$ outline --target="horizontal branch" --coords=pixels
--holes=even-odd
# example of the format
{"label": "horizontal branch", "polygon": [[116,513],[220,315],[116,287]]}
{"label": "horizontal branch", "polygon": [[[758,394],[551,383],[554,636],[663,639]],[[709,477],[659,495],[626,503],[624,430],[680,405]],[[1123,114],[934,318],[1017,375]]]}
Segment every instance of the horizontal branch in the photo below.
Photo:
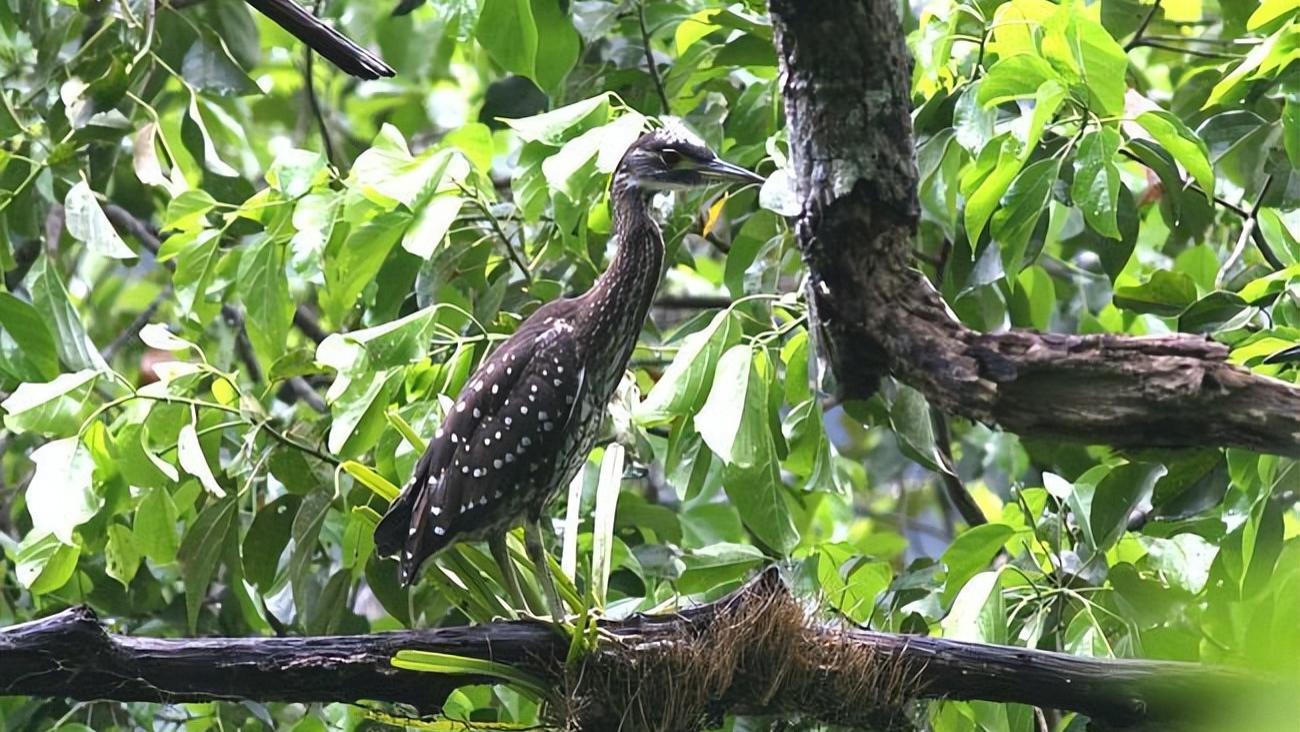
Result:
{"label": "horizontal branch", "polygon": [[942,412],[996,425],[1018,434],[1128,447],[1240,447],[1268,453],[1300,455],[1300,388],[1228,363],[1228,348],[1199,335],[1143,337],[1053,335],[1024,330],[982,334],[960,325],[925,277],[913,268],[913,238],[919,217],[910,107],[910,62],[894,4],[891,0],[770,0],[782,70],[794,175],[802,207],[794,228],[810,273],[808,284],[812,321],[845,397],[870,397],[885,374],[892,374],[921,391]]}
{"label": "horizontal branch", "polygon": [[418,649],[494,661],[534,674],[555,687],[551,708],[563,710],[584,729],[606,729],[611,715],[656,728],[682,729],[678,724],[727,712],[797,713],[843,724],[898,716],[908,700],[920,698],[981,699],[1078,711],[1115,726],[1193,719],[1247,685],[1238,674],[1185,663],[1078,658],[1057,653],[862,630],[817,618],[791,596],[775,569],[769,569],[743,588],[718,601],[662,616],[641,616],[603,623],[604,639],[580,669],[565,669],[568,644],[546,623],[528,621],[338,637],[155,639],[108,634],[90,609],[79,607],[0,631],[0,694],[163,702],[222,700],[349,702],[364,700],[405,703],[426,711],[438,708],[455,687],[489,679],[398,670],[389,661],[399,650]]}

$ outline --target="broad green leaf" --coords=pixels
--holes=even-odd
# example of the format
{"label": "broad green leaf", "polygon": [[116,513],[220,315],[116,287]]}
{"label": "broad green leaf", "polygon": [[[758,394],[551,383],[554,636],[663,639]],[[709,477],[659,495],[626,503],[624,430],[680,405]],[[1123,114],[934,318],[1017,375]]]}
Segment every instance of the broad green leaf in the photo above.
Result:
{"label": "broad green leaf", "polygon": [[623,474],[625,451],[620,443],[612,443],[605,448],[596,489],[595,511],[593,515],[591,581],[592,595],[596,608],[605,609],[612,555],[614,523]]}
{"label": "broad green leaf", "polygon": [[[608,120],[610,94],[604,93],[545,113],[526,118],[502,120],[525,142],[538,142],[557,147],[573,136],[574,130],[581,131],[594,124],[602,124]],[[498,3],[504,0],[493,0]]]}
{"label": "broad green leaf", "polygon": [[73,545],[73,532],[77,527],[93,518],[103,504],[103,498],[95,493],[92,483],[94,460],[89,450],[78,437],[70,437],[49,442],[31,452],[30,459],[36,466],[26,491],[26,502],[34,533],[51,533],[63,544]]}
{"label": "broad green leaf", "polygon": [[1100,23],[1084,15],[1073,4],[1063,4],[1044,25],[1046,31],[1042,43],[1042,54],[1057,68],[1070,70],[1088,90],[1088,107],[1100,116],[1115,116],[1123,113],[1128,61],[1126,52],[1110,35]]}
{"label": "broad green leaf", "polygon": [[42,255],[31,268],[25,280],[26,286],[32,297],[32,305],[45,320],[55,338],[55,345],[64,366],[73,370],[91,369],[104,371],[109,370],[94,344],[87,335],[81,323],[79,314],[73,305],[63,281],[47,257]]}
{"label": "broad green leaf", "polygon": [[53,534],[31,531],[17,548],[14,571],[18,582],[36,595],[48,594],[61,588],[70,580],[75,570],[80,553],[80,547],[61,543]]}
{"label": "broad green leaf", "polygon": [[531,0],[531,8],[537,31],[537,47],[534,78],[542,90],[557,90],[577,61],[581,47],[580,39],[570,19],[569,4],[560,0]]}
{"label": "broad green leaf", "polygon": [[1035,97],[1040,87],[1050,82],[1056,83],[1059,89],[1062,78],[1050,64],[1040,56],[1029,54],[1021,54],[1004,58],[995,63],[981,81],[978,90],[978,101],[982,106],[987,107],[1015,100]]}
{"label": "broad green leaf", "polygon": [[15,433],[32,432],[47,435],[67,436],[77,433],[94,405],[91,388],[99,373],[89,370],[60,374],[49,382],[20,384],[6,400],[0,403],[0,409],[4,410],[4,426]]}
{"label": "broad green leaf", "polygon": [[205,604],[210,584],[214,577],[227,542],[231,539],[238,510],[237,501],[233,496],[218,500],[209,500],[186,533],[177,554],[185,589],[185,602],[188,626],[192,634],[195,630],[200,609]]}
{"label": "broad green leaf", "polygon": [[1271,23],[1276,20],[1285,16],[1289,13],[1295,14],[1300,8],[1294,0],[1262,0],[1247,21],[1247,29],[1253,31]]}
{"label": "broad green leaf", "polygon": [[1053,119],[1067,96],[1066,89],[1057,80],[1049,80],[1042,83],[1037,89],[1034,96],[1035,102],[1033,110],[1030,116],[1029,125],[1024,135],[1024,147],[1021,154],[1022,159],[1027,160],[1036,149],[1046,127]]}
{"label": "broad green leaf", "polygon": [[289,283],[285,265],[285,246],[269,236],[260,238],[245,251],[240,259],[236,287],[247,313],[245,325],[249,339],[260,362],[265,365],[271,364],[284,352],[293,318],[295,306],[289,291]]}
{"label": "broad green leaf", "polygon": [[241,558],[244,573],[248,580],[264,593],[272,592],[281,557],[291,537],[292,526],[302,500],[300,496],[285,493],[259,510],[243,539]]}
{"label": "broad green leaf", "polygon": [[1145,500],[1149,500],[1155,484],[1168,470],[1161,464],[1128,463],[1114,469],[1099,482],[1095,490],[1091,505],[1090,523],[1096,547],[1103,551],[1114,545],[1126,530],[1132,512]]}
{"label": "broad green leaf", "polygon": [[[217,305],[209,300],[209,287],[212,281],[220,254],[219,245],[219,232],[208,228],[193,234],[175,256],[176,267],[172,278],[177,300],[183,314],[201,322],[206,322],[217,312]],[[184,235],[168,239],[168,244]]]}
{"label": "broad green leaf", "polygon": [[54,338],[39,312],[30,304],[7,292],[0,292],[0,372],[7,373],[16,381],[47,381],[53,379],[59,372],[58,358]]}
{"label": "broad green leaf", "polygon": [[130,528],[122,524],[113,523],[108,526],[108,539],[105,550],[105,571],[111,577],[119,581],[125,589],[129,587],[138,570],[141,559],[141,553],[136,545],[134,536]]}
{"label": "broad green leaf", "polygon": [[1212,197],[1215,187],[1214,171],[1209,160],[1209,150],[1205,143],[1179,119],[1170,113],[1161,110],[1146,112],[1138,116],[1136,121],[1166,150],[1185,168],[1206,193],[1207,198]]}
{"label": "broad green leaf", "polygon": [[694,418],[695,427],[713,453],[726,463],[742,468],[751,468],[758,464],[759,458],[768,456],[762,447],[770,438],[764,389],[753,364],[753,348],[743,344],[730,347],[719,360],[706,401]]}
{"label": "broad green leaf", "polygon": [[439,245],[444,241],[462,207],[463,199],[455,193],[446,192],[436,194],[419,208],[414,221],[404,234],[402,240],[402,248],[413,255],[426,259],[431,258]]}
{"label": "broad green leaf", "polygon": [[750,545],[722,542],[695,549],[683,556],[685,570],[677,582],[678,590],[685,594],[703,593],[724,584],[742,582],[751,570],[761,565],[766,559],[760,550]]}
{"label": "broad green leaf", "polygon": [[284,194],[287,198],[296,199],[308,193],[318,181],[324,178],[327,164],[323,155],[316,151],[296,149],[290,149],[279,154],[267,172],[266,179],[271,188]]}
{"label": "broad green leaf", "polygon": [[850,545],[842,544],[826,544],[816,556],[817,566],[817,577],[821,595],[838,611],[854,623],[865,625],[871,618],[879,595],[888,587],[893,573],[888,563],[870,560],[861,556],[859,551]]}
{"label": "broad green leaf", "polygon": [[[213,196],[200,188],[183,192],[175,197],[168,203],[163,220],[165,229],[191,233],[203,229],[206,223],[206,215],[216,207],[217,203]],[[158,259],[165,260],[171,248],[165,242]]]}
{"label": "broad green leaf", "polygon": [[74,185],[65,197],[64,206],[68,232],[73,238],[86,244],[90,251],[103,256],[118,259],[134,259],[137,255],[125,243],[113,227],[95,197],[88,184],[83,180]]}
{"label": "broad green leaf", "polygon": [[1013,297],[1012,311],[1024,315],[1024,322],[1019,324],[1043,331],[1049,330],[1052,316],[1055,311],[1057,303],[1054,283],[1051,277],[1043,267],[1037,265],[1026,268],[1016,277],[1017,287]]}
{"label": "broad green leaf", "polygon": [[133,528],[136,547],[156,565],[168,564],[176,559],[179,543],[176,526],[178,514],[175,504],[169,492],[163,488],[153,488],[145,491],[134,517]]}
{"label": "broad green leaf", "polygon": [[662,421],[677,415],[688,415],[700,410],[711,388],[716,367],[722,353],[737,343],[741,333],[738,321],[733,311],[725,310],[715,315],[707,327],[686,337],[672,362],[652,388],[637,410],[639,420],[645,423]]}
{"label": "broad green leaf", "polygon": [[1233,322],[1247,306],[1246,302],[1239,294],[1218,290],[1210,293],[1196,301],[1180,314],[1178,324],[1179,332],[1208,333],[1221,329],[1226,323]]}
{"label": "broad green leaf", "polygon": [[[981,233],[1003,197],[1024,165],[1021,143],[1010,135],[1004,135],[999,145],[989,144],[981,154],[976,166],[972,168],[969,179],[963,177],[962,190],[967,196],[964,220],[968,239],[973,242],[978,241]],[[982,169],[986,171],[982,178],[975,172]]]}
{"label": "broad green leaf", "polygon": [[1115,288],[1113,299],[1117,306],[1132,311],[1170,317],[1179,315],[1197,299],[1197,291],[1194,281],[1187,273],[1165,270],[1156,270],[1148,281],[1139,285],[1128,285]]}
{"label": "broad green leaf", "polygon": [[324,267],[325,287],[320,304],[331,321],[343,322],[366,286],[374,282],[388,256],[401,237],[410,218],[406,213],[392,212],[380,216],[352,230],[343,243],[337,255],[327,259]]}
{"label": "broad green leaf", "polygon": [[385,124],[368,149],[358,156],[348,177],[348,183],[358,189],[367,199],[389,212],[401,204],[408,211],[417,211],[421,201],[425,200],[437,190],[452,160],[465,160],[448,149],[431,148],[416,156],[412,156],[401,133],[393,126]]}
{"label": "broad green leaf", "polygon": [[1114,239],[1121,239],[1117,221],[1119,189],[1121,185],[1120,173],[1115,161],[1120,144],[1120,134],[1110,127],[1104,127],[1097,131],[1088,132],[1079,144],[1074,163],[1074,181],[1071,192],[1074,203],[1082,212],[1087,223],[1099,234]]}
{"label": "broad green leaf", "polygon": [[1024,255],[1034,230],[1051,197],[1052,188],[1059,176],[1060,162],[1059,158],[1047,158],[1030,164],[1016,176],[1001,201],[1001,205],[991,218],[990,231],[992,239],[1000,248],[1004,271],[1015,275],[1025,264]]}
{"label": "broad green leaf", "polygon": [[939,455],[934,433],[930,407],[924,396],[917,390],[905,385],[899,384],[894,398],[890,406],[889,418],[898,440],[900,449],[909,457],[928,469],[937,472],[952,472]]}
{"label": "broad green leaf", "polygon": [[299,611],[311,616],[316,613],[320,595],[312,589],[319,590],[320,578],[315,575],[312,562],[317,553],[319,536],[334,497],[333,486],[323,485],[305,495],[292,523],[291,536],[294,545],[288,564],[289,581],[294,602]]}
{"label": "broad green leaf", "polygon": [[1000,523],[990,523],[970,528],[957,536],[942,555],[941,560],[946,569],[945,581],[942,602],[946,606],[957,596],[971,579],[984,570],[1015,532],[1011,527]]}
{"label": "broad green leaf", "polygon": [[1164,576],[1170,585],[1176,586],[1192,594],[1198,594],[1203,590],[1209,577],[1211,566],[1218,552],[1218,547],[1200,536],[1192,533],[1182,533],[1168,539],[1144,536],[1140,537],[1140,541],[1147,551],[1152,566]]}
{"label": "broad green leaf", "polygon": [[985,643],[1002,644],[1007,641],[1007,629],[1008,619],[1002,597],[1002,571],[987,571],[975,575],[965,582],[953,599],[950,610],[941,622],[943,637],[956,640]]}
{"label": "broad green leaf", "polygon": [[784,469],[804,479],[805,490],[831,490],[836,488],[829,441],[824,428],[821,402],[816,399],[808,399],[789,410],[782,426],[782,431],[790,450],[782,464]]}
{"label": "broad green leaf", "polygon": [[536,61],[539,43],[538,30],[531,0],[484,0],[475,29],[475,38],[492,59],[509,71],[537,80]]}

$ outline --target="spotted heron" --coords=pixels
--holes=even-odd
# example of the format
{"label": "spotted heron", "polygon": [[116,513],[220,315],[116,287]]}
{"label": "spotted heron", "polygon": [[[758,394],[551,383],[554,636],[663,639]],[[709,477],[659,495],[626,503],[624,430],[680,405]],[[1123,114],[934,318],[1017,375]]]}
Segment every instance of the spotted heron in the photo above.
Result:
{"label": "spotted heron", "polygon": [[554,620],[565,617],[545,559],[539,523],[549,499],[575,476],[594,445],[607,404],[628,363],[660,279],[664,248],[663,237],[648,208],[656,191],[697,188],[715,182],[762,182],[761,176],[722,160],[680,125],[670,125],[641,135],[626,151],[614,173],[610,191],[614,227],[620,245],[610,266],[584,295],[548,302],[534,313],[499,347],[467,382],[417,464],[414,474],[374,531],[380,555],[398,555],[400,582],[409,586],[426,558],[457,540],[487,538],[517,600],[520,594],[503,541],[506,531],[523,520],[526,549]]}

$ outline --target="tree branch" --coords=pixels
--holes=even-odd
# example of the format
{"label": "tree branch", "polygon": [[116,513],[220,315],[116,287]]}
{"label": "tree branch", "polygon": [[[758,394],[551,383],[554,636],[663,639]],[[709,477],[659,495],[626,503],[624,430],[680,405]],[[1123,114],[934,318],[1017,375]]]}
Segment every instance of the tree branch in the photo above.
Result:
{"label": "tree branch", "polygon": [[[862,630],[812,617],[787,590],[776,569],[769,569],[743,588],[718,601],[662,616],[640,616],[602,623],[605,641],[578,669],[564,667],[569,644],[545,623],[522,621],[355,636],[279,638],[145,638],[108,634],[90,609],[79,607],[0,631],[0,694],[163,702],[234,700],[321,702],[383,701],[409,704],[426,711],[438,708],[456,686],[487,681],[477,677],[405,671],[391,666],[392,655],[407,649],[448,653],[510,665],[553,685],[558,697],[585,703],[562,708],[581,729],[612,729],[608,721],[652,722],[678,712],[648,693],[666,684],[698,684],[703,688],[674,687],[703,699],[701,714],[735,712],[804,713],[823,720],[899,713],[908,698],[941,698],[1023,703],[1081,712],[1113,726],[1193,720],[1246,689],[1270,684],[1227,670],[1174,662],[1079,658],[1057,653]],[[711,672],[726,671],[702,683],[701,663]],[[618,690],[627,699],[587,697]],[[604,682],[632,679],[628,688]],[[857,693],[834,697],[848,688]]]}
{"label": "tree branch", "polygon": [[918,389],[941,411],[1038,437],[1131,447],[1187,447],[1228,446],[1300,456],[1300,388],[1227,363],[1229,348],[1202,337],[1182,334],[1147,338],[1045,334],[1024,330],[981,334],[958,323],[929,282],[912,268],[912,240],[919,216],[910,113],[910,64],[894,3],[884,0],[771,0],[774,30],[782,68],[794,174],[803,210],[794,227],[807,264],[811,320],[845,397],[866,398],[887,372]]}

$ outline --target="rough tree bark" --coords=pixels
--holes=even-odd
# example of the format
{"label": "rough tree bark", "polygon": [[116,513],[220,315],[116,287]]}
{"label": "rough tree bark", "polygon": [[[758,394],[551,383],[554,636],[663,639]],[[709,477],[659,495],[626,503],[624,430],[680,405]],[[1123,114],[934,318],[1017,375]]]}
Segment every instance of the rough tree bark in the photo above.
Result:
{"label": "rough tree bark", "polygon": [[[426,710],[437,708],[455,687],[489,679],[398,670],[389,661],[399,649],[418,649],[491,660],[531,672],[563,694],[583,695],[573,678],[621,676],[635,680],[634,695],[602,702],[618,708],[581,710],[583,729],[608,729],[606,713],[635,730],[654,722],[664,697],[686,693],[680,686],[669,693],[649,694],[635,718],[627,716],[647,689],[677,682],[705,694],[704,716],[729,712],[783,712],[840,722],[868,712],[876,718],[899,711],[907,700],[922,698],[977,699],[1031,704],[1081,712],[1108,725],[1169,724],[1198,719],[1259,682],[1228,671],[1175,662],[1087,659],[1049,652],[869,631],[810,618],[772,569],[724,599],[669,615],[636,617],[602,624],[607,636],[618,640],[604,645],[596,663],[574,674],[564,672],[568,644],[543,622],[511,621],[474,626],[335,637],[158,639],[110,635],[88,608],[73,608],[39,620],[0,630],[0,694],[165,702],[224,700],[322,702],[367,700],[404,703]],[[700,672],[700,663],[736,662],[728,673]],[[824,692],[856,688],[870,691],[848,699]],[[647,654],[669,662],[647,665]],[[725,649],[735,657],[718,659],[713,654]]]}
{"label": "rough tree bark", "polygon": [[919,215],[910,110],[910,64],[895,0],[771,0],[770,5],[782,71],[794,176],[802,206],[795,230],[810,273],[809,295],[823,348],[847,398],[868,398],[887,372],[921,391],[938,409],[1022,434],[1125,447],[1232,446],[1279,454],[1300,455],[1300,388],[1227,364],[1228,348],[1200,336],[1131,337],[1054,335],[1022,330],[991,334],[972,331],[958,322],[922,274],[912,268],[913,238]]}

